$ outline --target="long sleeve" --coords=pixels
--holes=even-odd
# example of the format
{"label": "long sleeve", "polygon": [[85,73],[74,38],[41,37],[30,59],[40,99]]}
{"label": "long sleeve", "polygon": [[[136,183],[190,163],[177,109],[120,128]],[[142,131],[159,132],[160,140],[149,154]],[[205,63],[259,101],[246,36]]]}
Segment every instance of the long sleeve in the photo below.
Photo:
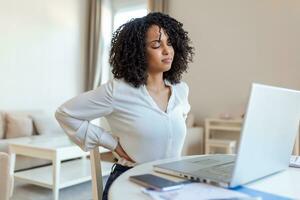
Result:
{"label": "long sleeve", "polygon": [[66,102],[57,109],[55,116],[61,126],[73,142],[80,146],[83,150],[87,151],[92,149],[98,146],[102,146],[112,150],[116,148],[118,141],[112,135],[102,128],[90,123],[91,120],[105,116],[110,114],[113,110],[113,80],[96,89],[82,94]]}
{"label": "long sleeve", "polygon": [[191,107],[188,100],[189,91],[189,87],[188,86],[185,82],[181,82],[181,85],[180,86],[182,87],[180,91],[182,93],[181,95],[183,99],[182,98],[183,104],[183,114],[185,121],[187,117],[187,116],[190,111]]}

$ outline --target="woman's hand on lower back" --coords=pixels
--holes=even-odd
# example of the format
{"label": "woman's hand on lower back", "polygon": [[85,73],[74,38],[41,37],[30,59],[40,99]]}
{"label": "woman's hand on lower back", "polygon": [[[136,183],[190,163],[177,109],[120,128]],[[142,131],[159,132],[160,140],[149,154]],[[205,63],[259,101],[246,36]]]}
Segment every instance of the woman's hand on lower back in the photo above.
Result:
{"label": "woman's hand on lower back", "polygon": [[135,161],[132,160],[127,154],[122,147],[118,141],[118,144],[114,151],[121,157],[129,161],[134,163]]}

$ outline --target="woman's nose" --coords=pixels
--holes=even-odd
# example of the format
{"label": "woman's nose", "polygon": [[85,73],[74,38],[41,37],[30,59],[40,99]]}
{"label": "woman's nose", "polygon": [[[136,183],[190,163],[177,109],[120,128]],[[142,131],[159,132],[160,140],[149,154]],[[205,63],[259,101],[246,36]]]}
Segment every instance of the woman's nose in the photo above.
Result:
{"label": "woman's nose", "polygon": [[164,45],[163,50],[163,55],[169,55],[171,51],[171,47],[167,45]]}

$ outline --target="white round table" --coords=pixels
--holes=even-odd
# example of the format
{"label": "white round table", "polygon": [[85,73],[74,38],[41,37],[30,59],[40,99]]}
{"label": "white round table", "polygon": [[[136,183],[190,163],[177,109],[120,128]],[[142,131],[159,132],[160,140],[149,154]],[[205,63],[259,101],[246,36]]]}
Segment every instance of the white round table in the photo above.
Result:
{"label": "white round table", "polygon": [[151,198],[142,193],[141,189],[142,187],[128,180],[130,176],[142,174],[149,173],[153,174],[173,180],[183,180],[180,178],[159,173],[153,171],[153,165],[171,161],[178,160],[179,159],[168,159],[160,160],[143,164],[136,166],[133,168],[127,171],[117,178],[113,183],[109,191],[108,199],[111,200],[142,200],[140,199],[150,200]]}
{"label": "white round table", "polygon": [[[154,172],[153,169],[153,165],[159,164],[171,161],[179,160],[178,158],[176,159],[170,159],[160,160],[139,165],[127,171],[117,178],[112,185],[109,192],[108,200],[150,200],[151,198],[141,192],[141,186],[129,181],[129,176],[138,175],[148,173],[154,174],[163,177],[173,180],[177,181],[182,179],[176,177]],[[294,199],[300,199],[300,168],[289,168],[283,172],[273,175],[253,183],[245,185],[249,188],[287,197]],[[196,156],[187,156],[179,159],[184,159],[201,156],[202,155]]]}

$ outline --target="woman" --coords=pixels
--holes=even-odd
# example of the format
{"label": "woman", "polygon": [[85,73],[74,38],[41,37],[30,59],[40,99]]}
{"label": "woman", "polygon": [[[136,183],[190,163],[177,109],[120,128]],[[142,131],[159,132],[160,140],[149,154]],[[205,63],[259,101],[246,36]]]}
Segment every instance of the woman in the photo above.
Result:
{"label": "woman", "polygon": [[[186,71],[188,62],[192,61],[193,49],[190,45],[190,40],[179,22],[167,15],[160,13],[151,13],[144,17],[134,19],[123,25],[114,33],[112,40],[112,46],[110,54],[110,62],[114,79],[96,89],[82,94],[68,101],[58,108],[56,117],[62,127],[72,140],[84,150],[90,150],[97,146],[103,146],[115,152],[118,160],[108,179],[103,195],[103,199],[107,199],[108,190],[112,182],[121,174],[137,164],[165,158],[180,156],[186,132],[185,120],[190,108],[188,101],[188,86],[180,81],[182,73]],[[110,125],[111,133],[90,123],[94,118],[105,117]]]}

